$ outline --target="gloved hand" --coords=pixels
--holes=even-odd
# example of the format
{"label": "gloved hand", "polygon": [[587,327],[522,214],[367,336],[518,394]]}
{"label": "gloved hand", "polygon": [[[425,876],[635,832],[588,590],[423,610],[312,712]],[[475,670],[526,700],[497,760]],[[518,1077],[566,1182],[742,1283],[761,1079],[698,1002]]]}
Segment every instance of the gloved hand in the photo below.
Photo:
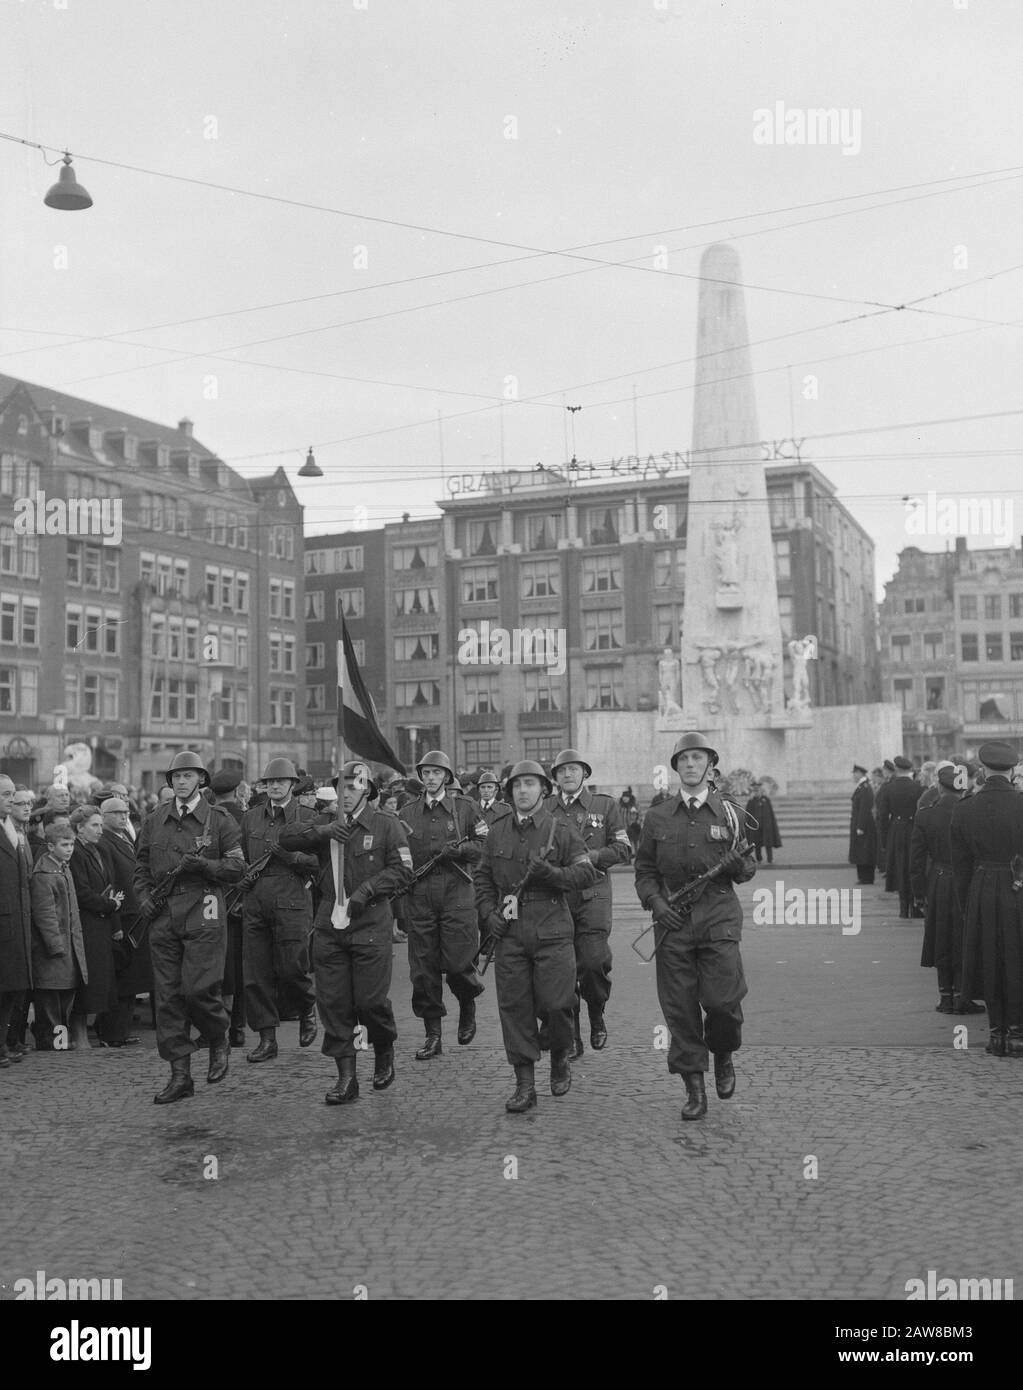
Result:
{"label": "gloved hand", "polygon": [[543,885],[560,886],[562,880],[558,866],[551,864],[537,853],[529,858],[528,865],[531,882]]}
{"label": "gloved hand", "polygon": [[497,911],[490,913],[486,921],[485,933],[487,938],[499,940],[505,936],[510,925]]}
{"label": "gloved hand", "polygon": [[349,898],[349,916],[353,920],[362,915],[369,903],[370,895],[365,883],[355,889]]}
{"label": "gloved hand", "polygon": [[206,876],[208,862],[202,854],[191,852],[184,856],[181,862],[181,877],[201,878]]}
{"label": "gloved hand", "polygon": [[151,897],[146,896],[141,899],[139,903],[139,910],[141,914],[147,921],[151,921],[160,915],[163,910],[162,906],[154,902]]}
{"label": "gloved hand", "polygon": [[255,884],[258,880],[259,875],[250,870],[243,876],[238,885],[239,889],[243,892],[248,892]]}
{"label": "gloved hand", "polygon": [[334,821],[330,827],[330,838],[342,844],[347,844],[350,839],[353,832],[353,827],[347,825],[341,821]]}
{"label": "gloved hand", "polygon": [[660,895],[652,900],[650,907],[654,922],[658,925],[669,929],[678,930],[684,927],[684,919],[675,909],[671,907],[666,899]]}
{"label": "gloved hand", "polygon": [[273,858],[279,862],[288,863],[290,859],[291,853],[283,848],[277,843],[271,845],[268,851]]}
{"label": "gloved hand", "polygon": [[601,867],[599,860],[600,850],[590,850],[588,853],[591,864],[598,869]]}
{"label": "gloved hand", "polygon": [[747,860],[738,850],[730,849],[719,862],[723,874],[734,879],[742,876],[747,871]]}

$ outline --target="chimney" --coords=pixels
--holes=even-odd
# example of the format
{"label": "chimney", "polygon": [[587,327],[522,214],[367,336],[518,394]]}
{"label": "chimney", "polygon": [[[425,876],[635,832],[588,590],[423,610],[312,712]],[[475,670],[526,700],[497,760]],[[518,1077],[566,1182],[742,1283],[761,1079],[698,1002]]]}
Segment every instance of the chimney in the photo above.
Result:
{"label": "chimney", "polygon": [[182,434],[187,438],[191,438],[193,430],[193,422],[185,416],[179,420],[177,427],[178,432]]}

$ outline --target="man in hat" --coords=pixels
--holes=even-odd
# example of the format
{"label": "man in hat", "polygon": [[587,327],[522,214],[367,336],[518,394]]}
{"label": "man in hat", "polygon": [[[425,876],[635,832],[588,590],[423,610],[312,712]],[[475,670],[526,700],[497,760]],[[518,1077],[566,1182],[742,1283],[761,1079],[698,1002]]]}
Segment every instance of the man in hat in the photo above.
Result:
{"label": "man in hat", "polygon": [[[136,848],[128,833],[130,808],[127,799],[109,796],[100,806],[103,828],[101,844],[107,852],[107,859],[112,870],[111,887],[124,896],[119,914],[121,936],[113,941],[117,1005],[96,1019],[96,1036],[108,1047],[119,1047],[137,1044],[141,1041],[130,1029],[136,994],[152,991],[153,986],[148,934],[139,934],[139,905],[134,886]],[[139,946],[132,948],[131,937],[139,938]]]}
{"label": "man in hat", "polygon": [[413,1013],[425,1022],[425,1044],[415,1053],[417,1060],[430,1060],[442,1053],[443,979],[459,1002],[458,1044],[470,1044],[476,1032],[475,999],[485,988],[473,964],[479,945],[475,888],[472,869],[479,862],[489,829],[474,802],[454,790],[455,776],[447,755],[435,749],[422,756],[415,769],[425,788],[422,796],[403,806],[399,812],[416,871],[435,859],[433,869],[417,881],[407,898],[407,930]]}
{"label": "man in hat", "polygon": [[552,1095],[564,1096],[571,1086],[570,1058],[576,978],[573,919],[565,895],[584,891],[594,885],[598,873],[572,818],[554,817],[544,803],[553,786],[538,762],[526,760],[514,765],[505,786],[505,795],[513,800],[513,814],[495,822],[488,835],[477,875],[477,903],[488,939],[495,941],[496,988],[507,1060],[515,1069],[516,1090],[505,1106],[510,1113],[522,1113],[536,1106],[534,1069],[541,1052],[537,1018],[548,1021],[551,1055],[550,1087]]}
{"label": "man in hat", "polygon": [[316,855],[320,873],[321,899],[315,922],[313,953],[318,1005],[324,1028],[323,1053],[336,1061],[339,1081],[324,1098],[329,1105],[349,1104],[359,1096],[356,1062],[356,1029],[362,1023],[375,1055],[374,1090],[387,1089],[394,1080],[395,1023],[389,993],[392,972],[391,915],[388,895],[408,883],[413,861],[398,817],[374,810],[369,801],[377,790],[366,764],[355,759],[344,765],[337,814],[323,813],[312,823],[295,819],[282,830],[281,843],[287,849]]}
{"label": "man in hat", "polygon": [[[719,757],[702,733],[683,734],[672,751],[671,766],[680,778],[680,793],[647,812],[635,864],[637,896],[654,919],[658,998],[672,1037],[667,1059],[669,1072],[683,1075],[688,1099],[681,1112],[682,1120],[699,1120],[707,1111],[704,1076],[712,1052],[717,1093],[722,1100],[730,1098],[736,1086],[733,1053],[741,1046],[742,1000],[748,992],[739,948],[742,926],[742,909],[732,885],[752,878],[756,870],[741,821],[741,812],[709,785],[709,776]],[[719,871],[684,917],[672,906],[669,896],[713,867]]]}
{"label": "man in hat", "polygon": [[773,862],[773,851],[782,844],[772,803],[765,791],[763,782],[759,779],[752,782],[751,795],[746,804],[745,809],[747,817],[746,822],[755,852],[756,862],[760,863],[764,854],[769,865]]}
{"label": "man in hat", "polygon": [[241,830],[243,854],[249,867],[241,884],[244,893],[242,927],[246,1016],[249,1027],[259,1033],[259,1045],[246,1056],[249,1063],[261,1063],[278,1057],[277,1031],[281,1011],[299,1014],[299,1046],[309,1047],[317,1036],[315,999],[307,942],[313,923],[309,878],[319,867],[315,854],[287,849],[279,842],[283,830],[296,823],[309,824],[316,813],[298,803],[292,789],[300,781],[294,764],[287,758],[271,759],[263,775],[268,801],[244,813]]}
{"label": "man in hat", "polygon": [[583,1055],[580,1025],[580,999],[587,1003],[592,1049],[601,1051],[607,1044],[605,1009],[611,990],[612,955],[609,941],[612,922],[612,888],[608,870],[617,863],[629,864],[633,853],[620,804],[609,795],[586,791],[584,783],[593,776],[591,766],[576,749],[562,749],[552,766],[558,790],[546,799],[545,808],[557,820],[573,825],[585,845],[597,875],[596,882],[568,895],[568,906],[573,918],[577,979],[573,1021],[574,1031],[573,1060]]}
{"label": "man in hat", "polygon": [[486,769],[480,772],[476,785],[476,801],[479,808],[481,818],[491,827],[498,821],[512,814],[512,807],[498,796],[499,785],[497,776],[492,770]]}
{"label": "man in hat", "polygon": [[1017,886],[1023,879],[1023,801],[1013,792],[1010,776],[1020,757],[1010,744],[995,741],[981,745],[977,757],[986,774],[983,785],[970,797],[964,797],[953,809],[950,836],[951,861],[959,903],[965,918],[961,995],[967,999],[983,996],[988,1010],[990,1037],[985,1051],[996,1056],[1023,1057],[1023,894]]}
{"label": "man in hat", "polygon": [[893,760],[885,759],[882,764],[880,785],[876,788],[874,813],[878,828],[877,837],[877,870],[885,875],[885,892],[895,892],[894,869],[887,858],[887,847],[881,832],[881,821],[884,817],[886,824],[890,814],[887,808],[890,791],[891,782],[895,774],[895,766]]}
{"label": "man in hat", "polygon": [[925,926],[921,966],[937,968],[939,992],[938,1012],[964,1014],[983,1012],[983,1008],[961,994],[963,919],[956,894],[952,870],[950,836],[953,812],[966,785],[966,777],[948,760],[935,765],[939,798],[926,807],[920,798],[911,836],[910,859],[911,886],[915,901],[924,903]]}
{"label": "man in hat", "polygon": [[[187,750],[177,753],[165,775],[171,796],[145,820],[140,834],[134,880],[140,911],[150,922],[149,935],[153,972],[159,1054],[171,1064],[171,1078],[164,1090],[153,1097],[156,1104],[167,1104],[195,1094],[189,1061],[194,1047],[188,1025],[193,1022],[211,1049],[207,1082],[217,1082],[227,1075],[230,1046],[227,1034],[229,1019],[221,995],[226,949],[226,911],[221,885],[237,882],[245,872],[238,825],[225,811],[208,803],[200,794],[210,778],[197,753]],[[152,897],[159,890],[168,894],[162,903]]]}
{"label": "man in hat", "polygon": [[919,784],[922,789],[920,798],[917,804],[917,812],[936,803],[942,793],[937,780],[937,766],[936,762],[929,760],[922,763],[919,773]]}
{"label": "man in hat", "polygon": [[899,896],[899,918],[906,919],[923,915],[914,905],[910,876],[910,839],[917,805],[923,789],[912,777],[912,765],[908,758],[900,755],[894,759],[895,774],[888,785],[887,795],[882,805],[879,797],[879,835],[885,844],[887,871]]}
{"label": "man in hat", "polygon": [[851,772],[855,780],[850,821],[849,862],[856,866],[858,883],[873,885],[875,876],[876,844],[876,825],[874,813],[874,795],[866,769],[861,765],[855,764]]}

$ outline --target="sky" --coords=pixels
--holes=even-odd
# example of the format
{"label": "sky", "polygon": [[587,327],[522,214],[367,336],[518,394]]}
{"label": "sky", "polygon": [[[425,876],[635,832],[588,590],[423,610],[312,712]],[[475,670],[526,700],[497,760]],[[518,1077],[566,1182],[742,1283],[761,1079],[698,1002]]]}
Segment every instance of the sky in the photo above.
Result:
{"label": "sky", "polygon": [[[1023,533],[1021,338],[1023,331],[1023,152],[1019,71],[1023,10],[1015,0],[515,0],[217,0],[0,0],[4,45],[0,132],[71,153],[94,207],[64,214],[41,204],[57,173],[38,150],[0,139],[0,371],[170,424],[188,415],[200,440],[245,475],[288,469],[313,534],[434,513],[453,476],[486,471],[690,448],[699,256],[710,242],[731,241],[741,257],[762,439],[797,438],[876,542],[879,595],[906,543],[943,550],[946,535],[910,532],[905,498],[991,503],[1003,535],[971,535],[971,548]],[[832,143],[798,142],[800,113],[820,107],[845,115]],[[294,477],[310,444],[326,476],[315,482]]]}

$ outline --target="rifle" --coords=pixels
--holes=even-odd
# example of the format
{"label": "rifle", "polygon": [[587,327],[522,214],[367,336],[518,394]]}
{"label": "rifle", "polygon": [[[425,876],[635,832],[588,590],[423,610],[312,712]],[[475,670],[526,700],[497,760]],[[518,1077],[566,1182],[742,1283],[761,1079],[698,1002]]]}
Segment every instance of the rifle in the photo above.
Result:
{"label": "rifle", "polygon": [[[529,867],[523,877],[510,894],[504,895],[505,912],[508,906],[509,899],[514,898],[516,902],[515,916],[517,916],[519,899],[531,880],[534,870],[533,866]],[[552,850],[557,828],[557,823],[552,815],[552,822],[547,842],[539,854],[540,860],[546,860]],[[491,938],[487,953],[482,966],[479,971],[480,977],[485,974],[494,957],[499,938],[495,936]]]}
{"label": "rifle", "polygon": [[442,860],[448,850],[459,847],[471,841],[471,837],[464,837],[456,841],[452,841],[445,844],[443,849],[429,859],[415,871],[408,883],[387,895],[389,901],[393,901],[409,893],[417,884],[427,877]]}
{"label": "rifle", "polygon": [[[185,856],[182,856],[178,863],[164,875],[149,896],[152,906],[157,909],[150,917],[142,917],[133,929],[126,934],[126,938],[136,950],[139,946],[146,928],[162,911],[183,869]],[[201,836],[195,837],[195,853],[199,854],[212,843],[212,834],[208,830]]]}
{"label": "rifle", "polygon": [[[682,917],[687,917],[691,914],[693,906],[702,896],[710,882],[720,876],[723,870],[720,863],[686,883],[666,898],[668,905],[679,912]],[[657,952],[656,944],[650,955],[646,955],[639,948],[639,943],[649,933],[655,930],[656,923],[652,922],[632,943],[632,947],[644,962],[649,963]],[[749,844],[741,852],[744,857],[755,854],[755,846]]]}
{"label": "rifle", "polygon": [[[225,897],[225,904],[227,916],[237,911],[248,888],[243,888],[239,885],[235,885]],[[246,870],[246,878],[250,873],[255,876],[252,886],[269,864],[273,856],[268,853]]]}

